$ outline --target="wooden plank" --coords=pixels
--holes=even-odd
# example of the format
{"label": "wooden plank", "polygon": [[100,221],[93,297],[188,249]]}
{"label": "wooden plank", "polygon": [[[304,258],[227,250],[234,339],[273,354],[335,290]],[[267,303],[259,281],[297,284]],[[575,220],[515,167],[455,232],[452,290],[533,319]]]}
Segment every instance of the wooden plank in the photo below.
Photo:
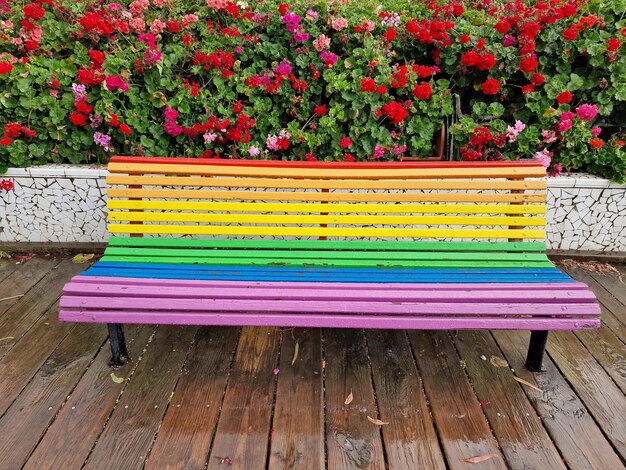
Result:
{"label": "wooden plank", "polygon": [[269,213],[267,212],[296,213],[304,212],[329,213],[426,213],[449,214],[546,214],[545,205],[482,204],[340,204],[304,203],[267,203],[183,201],[156,201],[108,199],[107,204],[108,209],[176,210],[185,211],[236,211]]}
{"label": "wooden plank", "polygon": [[625,395],[626,393],[626,348],[623,342],[603,323],[599,329],[591,331],[578,331],[574,333],[578,338],[620,388]]}
{"label": "wooden plank", "polygon": [[[76,264],[67,259],[62,261],[55,267],[56,261],[44,263],[45,271],[51,268],[43,278],[28,290],[23,297],[2,316],[0,316],[0,338],[10,337],[11,339],[0,342],[0,359],[4,356],[13,346],[58,299],[63,284],[71,279],[76,274],[85,269],[85,265]],[[33,279],[40,277],[36,275]]]}
{"label": "wooden plank", "polygon": [[145,466],[146,469],[204,469],[212,439],[214,435],[231,366],[239,337],[239,329],[222,327],[200,329],[197,334],[156,439]]}
{"label": "wooden plank", "polygon": [[458,193],[454,192],[432,193],[417,193],[407,192],[403,193],[355,192],[299,192],[281,191],[211,190],[183,189],[144,189],[122,188],[108,188],[107,192],[108,198],[134,198],[143,199],[152,198],[175,199],[193,199],[275,201],[306,201],[315,202],[324,201],[347,202],[469,202],[510,203],[514,202],[523,203],[546,203],[546,193],[513,194],[489,193]]}
{"label": "wooden plank", "polygon": [[3,467],[9,469],[20,469],[38,443],[64,402],[84,373],[106,338],[106,329],[101,325],[80,325],[73,329],[72,334],[66,337],[27,386],[9,408],[0,421],[0,453]]}
{"label": "wooden plank", "polygon": [[75,325],[66,323],[62,323],[57,320],[58,308],[54,306],[46,312],[0,361],[0,402],[0,416],[3,414],[40,368],[51,354]]}
{"label": "wooden plank", "polygon": [[366,330],[366,336],[378,406],[381,420],[390,423],[382,427],[382,434],[385,450],[386,460],[388,468],[407,469],[446,469],[444,459],[426,400],[421,378],[417,370],[406,334],[402,331],[376,330]]}
{"label": "wooden plank", "polygon": [[264,468],[266,463],[270,433],[273,401],[276,378],[273,372],[278,362],[280,331],[274,328],[243,328],[235,356],[235,360],[224,399],[213,445],[208,460],[208,469],[223,470],[222,460],[227,458],[232,460],[232,469],[241,469]]}
{"label": "wooden plank", "polygon": [[322,168],[324,169],[310,168],[270,167],[262,168],[248,165],[236,166],[228,166],[216,164],[196,165],[172,164],[154,164],[148,163],[136,164],[109,162],[108,169],[110,173],[191,175],[289,178],[338,179],[382,179],[391,178],[396,179],[461,178],[476,177],[481,178],[536,177],[541,178],[545,176],[545,169],[539,166],[489,167],[476,167],[456,168],[452,167],[438,168],[416,168],[400,166],[392,169],[384,168],[362,168],[356,165],[347,169]]}
{"label": "wooden plank", "polygon": [[[65,469],[81,468],[106,422],[127,382],[119,384],[113,381],[110,376],[113,371],[118,377],[127,379],[133,372],[155,328],[144,326],[125,326],[125,334],[131,362],[113,370],[108,364],[111,354],[108,342],[104,345],[65,403],[24,466],[24,470]],[[100,330],[107,330],[103,325],[99,325]]]}
{"label": "wooden plank", "polygon": [[[513,375],[509,368],[496,368],[489,362],[491,357],[500,357],[501,353],[494,340],[487,331],[464,331],[458,333],[454,341],[478,398],[483,402],[491,402],[488,406],[482,407],[510,468],[566,468],[558,451],[518,382],[514,380]],[[481,360],[483,355],[488,360]]]}
{"label": "wooden plank", "polygon": [[197,330],[196,328],[184,328],[168,326],[160,326],[123,393],[83,468],[88,469],[142,469],[146,458],[169,402],[170,396],[175,387],[192,340]]}
{"label": "wooden plank", "polygon": [[465,459],[488,454],[495,454],[495,457],[482,462],[475,468],[503,469],[507,467],[481,408],[481,406],[463,369],[461,361],[447,332],[410,331],[408,334],[431,408],[431,412],[438,431],[440,441],[445,454],[447,464],[450,469],[468,469]]}
{"label": "wooden plank", "polygon": [[626,305],[622,304],[607,288],[591,276],[589,272],[581,268],[573,268],[559,263],[559,267],[575,279],[583,282],[587,284],[597,297],[602,309],[602,320],[622,342],[626,344]]}
{"label": "wooden plank", "polygon": [[[11,309],[16,304],[22,300],[20,296],[25,294],[52,270],[60,261],[59,259],[39,257],[35,257],[22,264],[16,266],[16,270],[9,276],[0,282],[0,298],[5,299],[0,302],[0,319],[2,319],[5,313]],[[0,337],[6,336],[0,333]]]}
{"label": "wooden plank", "polygon": [[264,250],[288,249],[293,250],[326,250],[363,251],[452,252],[460,251],[465,252],[545,252],[545,241],[511,243],[507,242],[425,242],[415,241],[411,242],[389,241],[382,242],[355,240],[346,241],[342,240],[323,241],[315,240],[282,240],[196,239],[111,237],[109,241],[109,247],[200,248],[208,248]]}
{"label": "wooden plank", "polygon": [[516,225],[518,229],[528,226],[545,226],[547,220],[543,217],[483,216],[402,216],[380,215],[365,216],[357,215],[353,216],[339,215],[332,216],[303,214],[295,215],[290,215],[234,213],[212,213],[150,212],[113,212],[108,213],[108,221],[188,222],[258,224],[277,225],[339,224],[344,225],[454,225],[491,226]]}
{"label": "wooden plank", "polygon": [[20,265],[17,265],[15,260],[11,259],[8,259],[0,257],[0,287],[3,281],[9,277],[17,270]]}
{"label": "wooden plank", "polygon": [[591,277],[595,279],[599,283],[615,297],[622,305],[626,305],[626,270],[623,266],[615,265],[620,271],[620,275],[616,275],[615,273],[608,272],[604,274],[601,274],[597,272],[590,272]]}
{"label": "wooden plank", "polygon": [[464,179],[452,180],[411,180],[399,179],[365,180],[344,179],[338,180],[277,179],[265,178],[231,178],[227,177],[217,178],[212,177],[148,176],[122,176],[114,174],[106,177],[107,185],[174,186],[249,188],[280,188],[303,189],[371,189],[404,190],[408,189],[433,190],[544,190],[548,187],[545,179],[512,181],[502,180],[469,180]]}
{"label": "wooden plank", "polygon": [[[379,418],[372,382],[365,337],[362,330],[323,330],[323,344],[325,355],[325,365],[326,435],[327,459],[333,469],[355,469],[359,468],[378,469],[385,469],[383,446],[379,427],[368,420],[368,416],[374,419]],[[344,403],[351,392],[353,396],[352,402],[347,405]]]}
{"label": "wooden plank", "polygon": [[[324,411],[322,373],[321,330],[315,329],[285,331],[283,335],[274,416],[272,425],[270,457],[268,468],[325,469],[324,440]],[[295,357],[296,346],[299,351]]]}
{"label": "wooden plank", "polygon": [[64,321],[83,322],[116,323],[132,320],[133,323],[192,325],[261,326],[301,327],[362,328],[413,329],[506,329],[551,330],[594,329],[599,327],[601,321],[597,318],[583,318],[503,317],[495,316],[488,318],[477,316],[457,316],[453,317],[442,315],[437,316],[340,314],[321,314],[309,313],[303,316],[301,310],[297,313],[275,313],[255,312],[254,314],[237,312],[168,311],[162,312],[151,310],[61,310],[59,316]]}
{"label": "wooden plank", "polygon": [[493,335],[511,367],[515,370],[517,376],[539,388],[541,392],[530,387],[522,387],[537,412],[568,467],[578,469],[612,469],[623,468],[620,459],[604,436],[598,426],[574,391],[563,377],[551,359],[546,355],[544,362],[545,373],[532,373],[524,367],[529,338],[529,332],[494,331]]}
{"label": "wooden plank", "polygon": [[544,230],[472,229],[429,229],[395,228],[365,228],[279,227],[255,226],[206,226],[184,225],[147,225],[113,224],[109,223],[108,228],[110,233],[177,234],[233,235],[274,236],[295,236],[380,237],[412,237],[435,238],[501,238],[506,239],[513,238],[542,239],[546,236]]}
{"label": "wooden plank", "polygon": [[626,398],[619,388],[581,343],[572,332],[555,332],[550,335],[548,350],[555,363],[595,419],[622,459],[626,459],[626,426],[624,426],[624,416],[626,416]]}

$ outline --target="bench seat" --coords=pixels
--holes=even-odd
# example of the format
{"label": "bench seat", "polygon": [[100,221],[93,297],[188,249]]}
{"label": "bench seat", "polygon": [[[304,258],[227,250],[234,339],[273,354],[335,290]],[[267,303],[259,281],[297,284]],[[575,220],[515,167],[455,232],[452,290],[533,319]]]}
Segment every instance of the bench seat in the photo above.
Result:
{"label": "bench seat", "polygon": [[108,323],[114,363],[122,363],[126,356],[121,323],[254,326],[419,329],[523,329],[533,331],[527,366],[539,371],[548,330],[598,329],[600,310],[590,289],[558,270],[547,257],[544,239],[546,186],[543,168],[532,163],[444,164],[340,164],[291,162],[201,161],[193,159],[168,159],[114,157],[109,167],[109,230],[112,236],[101,260],[66,285],[60,303],[60,320]]}

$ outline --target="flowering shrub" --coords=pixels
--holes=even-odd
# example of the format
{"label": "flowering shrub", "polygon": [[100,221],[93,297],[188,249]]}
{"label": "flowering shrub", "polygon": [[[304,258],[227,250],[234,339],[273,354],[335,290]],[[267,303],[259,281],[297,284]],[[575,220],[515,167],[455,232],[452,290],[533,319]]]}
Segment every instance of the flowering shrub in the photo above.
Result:
{"label": "flowering shrub", "polygon": [[274,1],[174,0],[95,1],[41,0],[31,2],[0,0],[0,168],[50,162],[105,162],[110,154],[183,155],[208,157],[343,160],[394,159],[431,156],[433,135],[453,111],[452,95],[459,94],[465,116],[452,129],[463,160],[536,158],[556,174],[561,168],[590,170],[617,180],[624,179],[625,160],[621,131],[626,109],[626,61],[622,53],[626,30],[620,2],[571,0],[549,2],[478,0],[471,3],[395,0],[382,7],[368,0],[359,2],[310,0],[287,4]]}

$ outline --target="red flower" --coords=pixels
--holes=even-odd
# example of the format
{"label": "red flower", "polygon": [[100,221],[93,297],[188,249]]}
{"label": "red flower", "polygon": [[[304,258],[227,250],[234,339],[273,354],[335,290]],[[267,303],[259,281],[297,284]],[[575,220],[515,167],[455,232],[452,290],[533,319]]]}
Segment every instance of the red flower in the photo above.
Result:
{"label": "red flower", "polygon": [[599,149],[603,147],[604,143],[604,142],[602,139],[595,137],[590,140],[590,142],[591,146],[595,149]]}
{"label": "red flower", "polygon": [[354,162],[355,160],[354,156],[350,155],[352,154],[344,153],[344,161],[349,162]]}
{"label": "red flower", "polygon": [[396,38],[397,34],[396,30],[395,29],[391,27],[384,33],[384,36],[387,40],[389,42],[393,41]]}
{"label": "red flower", "polygon": [[430,98],[432,94],[432,90],[430,86],[427,82],[421,82],[420,84],[416,84],[413,91],[414,96],[419,100],[426,100]]}
{"label": "red flower", "polygon": [[5,147],[11,144],[12,143],[12,139],[10,137],[4,136],[4,137],[0,139],[0,146],[5,146]]}
{"label": "red flower", "polygon": [[23,134],[27,137],[31,139],[35,137],[36,133],[36,131],[32,130],[27,127],[23,126],[22,129]]}
{"label": "red flower", "polygon": [[406,86],[407,82],[407,66],[401,66],[397,72],[393,73],[391,81],[390,86],[394,88],[401,88]]}
{"label": "red flower", "polygon": [[511,27],[510,23],[505,19],[503,19],[499,21],[498,22],[494,27],[500,34],[504,34],[508,32],[509,31]]}
{"label": "red flower", "polygon": [[568,91],[564,91],[557,95],[556,99],[559,104],[563,104],[571,102],[573,98],[573,94],[572,93]]}
{"label": "red flower", "polygon": [[476,48],[480,50],[484,49],[486,42],[487,41],[483,38],[479,38],[479,39],[477,42]]}
{"label": "red flower", "polygon": [[490,95],[494,95],[499,91],[500,87],[499,81],[495,79],[491,78],[488,78],[482,85],[482,89],[484,93]]}
{"label": "red flower", "polygon": [[381,95],[385,94],[387,91],[387,90],[386,86],[382,85],[381,85],[377,87],[376,92]]}
{"label": "red flower", "polygon": [[397,102],[394,100],[382,106],[382,113],[389,119],[392,124],[396,125],[403,121],[408,115],[408,111],[403,107],[401,103]]}
{"label": "red flower", "polygon": [[316,115],[321,117],[326,115],[328,113],[328,109],[326,105],[319,105],[314,108],[314,111]]}
{"label": "red flower", "polygon": [[462,34],[459,41],[461,44],[465,44],[469,42],[470,41],[470,37],[468,35]]}
{"label": "red flower", "polygon": [[18,137],[21,135],[22,131],[22,127],[20,124],[16,123],[8,123],[4,125],[4,134],[8,137]]}
{"label": "red flower", "polygon": [[481,58],[477,52],[473,51],[469,51],[461,55],[461,63],[466,66],[476,66],[479,62]]}
{"label": "red flower", "polygon": [[109,122],[107,123],[111,126],[114,127],[118,127],[120,124],[118,117],[116,114],[111,114],[111,117]]}
{"label": "red flower", "polygon": [[[6,179],[2,179],[4,180],[0,181],[0,189],[7,191],[13,190],[14,186],[14,185],[13,181]],[[3,145],[1,139],[0,141],[0,145]]]}
{"label": "red flower", "polygon": [[340,142],[340,147],[343,149],[345,149],[351,146],[352,144],[352,142],[350,138],[346,136],[342,138]]}
{"label": "red flower", "polygon": [[534,86],[531,84],[526,85],[522,86],[522,91],[523,95],[526,95],[534,92],[535,90]]}
{"label": "red flower", "polygon": [[105,60],[105,56],[101,51],[95,50],[89,50],[89,56],[95,67],[99,67],[103,64]]}
{"label": "red flower", "polygon": [[607,49],[610,53],[619,49],[621,45],[621,41],[616,38],[612,38],[607,41]]}
{"label": "red flower", "polygon": [[307,153],[305,156],[306,160],[309,161],[317,161],[317,158],[314,157],[312,153]]}
{"label": "red flower", "polygon": [[35,21],[42,19],[45,13],[45,10],[35,3],[34,3],[23,6],[23,10],[25,17],[31,19]]}
{"label": "red flower", "polygon": [[495,56],[491,53],[485,53],[480,55],[480,61],[476,67],[480,70],[488,70],[492,69],[495,65]]}
{"label": "red flower", "polygon": [[520,61],[520,70],[525,73],[530,73],[536,69],[538,65],[538,61],[531,57],[527,57],[529,58],[525,58]]}
{"label": "red flower", "polygon": [[573,28],[566,28],[563,35],[564,39],[569,40],[574,40],[576,39],[578,35],[578,31]]}
{"label": "red flower", "polygon": [[84,99],[75,103],[75,108],[78,112],[89,115],[93,110],[93,107],[89,105],[85,99]]}
{"label": "red flower", "polygon": [[545,77],[540,73],[534,73],[531,77],[531,83],[536,86],[541,86],[545,81]]}
{"label": "red flower", "polygon": [[2,61],[1,63],[0,61],[0,75],[8,74],[9,73],[13,70],[13,66],[11,63]]}
{"label": "red flower", "polygon": [[121,132],[126,135],[129,135],[133,132],[127,124],[121,124],[119,127],[120,132]]}
{"label": "red flower", "polygon": [[71,122],[75,125],[81,127],[85,126],[87,121],[87,116],[77,111],[74,111],[69,117]]}
{"label": "red flower", "polygon": [[176,20],[173,19],[167,22],[167,28],[168,32],[173,33],[177,33],[181,31],[181,30],[180,26]]}
{"label": "red flower", "polygon": [[372,92],[376,91],[376,85],[375,81],[371,78],[362,78],[361,81],[361,91],[364,92]]}
{"label": "red flower", "polygon": [[281,3],[278,8],[278,10],[281,15],[285,15],[288,11],[289,7],[289,4],[287,3]]}

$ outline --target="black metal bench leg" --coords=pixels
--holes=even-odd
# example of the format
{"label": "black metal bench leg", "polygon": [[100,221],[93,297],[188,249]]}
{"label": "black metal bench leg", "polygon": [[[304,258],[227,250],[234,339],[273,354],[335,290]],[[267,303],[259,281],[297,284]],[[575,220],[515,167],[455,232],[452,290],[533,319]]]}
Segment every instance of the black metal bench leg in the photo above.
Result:
{"label": "black metal bench leg", "polygon": [[109,323],[107,324],[112,354],[112,358],[109,362],[109,366],[120,366],[128,362],[129,358],[128,356],[122,324]]}
{"label": "black metal bench leg", "polygon": [[525,367],[532,372],[543,372],[543,358],[548,336],[548,331],[531,331],[531,335],[530,339],[528,352]]}

